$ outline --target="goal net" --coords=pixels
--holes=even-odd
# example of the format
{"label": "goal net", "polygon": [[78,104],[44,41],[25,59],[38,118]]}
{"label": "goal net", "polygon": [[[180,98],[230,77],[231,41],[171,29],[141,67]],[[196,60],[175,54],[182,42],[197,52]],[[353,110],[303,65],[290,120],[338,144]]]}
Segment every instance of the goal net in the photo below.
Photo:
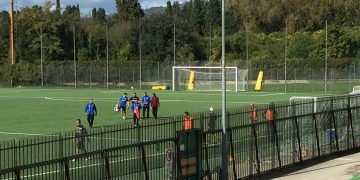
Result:
{"label": "goal net", "polygon": [[[222,67],[190,66],[173,66],[172,71],[172,91],[179,90],[184,90],[207,91],[221,91],[222,87]],[[236,68],[238,67],[225,67],[226,81],[226,90],[231,91],[245,91],[246,79],[247,74],[247,70],[241,69]]]}
{"label": "goal net", "polygon": [[348,93],[351,95],[353,95],[360,94],[360,86],[354,86],[352,92]]}
{"label": "goal net", "polygon": [[296,109],[292,109],[292,111],[293,115],[302,115],[306,114],[315,113],[317,112],[317,97],[299,96],[292,96],[289,101],[294,106],[290,106]]}
{"label": "goal net", "polygon": [[[307,142],[303,144],[302,145],[302,150],[306,152],[307,154],[312,155],[315,151],[316,153],[314,146],[311,145],[316,144],[316,135],[314,130],[314,126],[312,116],[308,116],[310,114],[315,113],[319,110],[317,108],[318,104],[318,100],[317,97],[299,96],[294,96],[289,99],[290,105],[288,110],[289,114],[289,117],[294,116],[298,116],[297,120],[299,133],[301,142]],[[293,121],[289,121],[288,124],[288,128],[297,129],[294,125]]]}

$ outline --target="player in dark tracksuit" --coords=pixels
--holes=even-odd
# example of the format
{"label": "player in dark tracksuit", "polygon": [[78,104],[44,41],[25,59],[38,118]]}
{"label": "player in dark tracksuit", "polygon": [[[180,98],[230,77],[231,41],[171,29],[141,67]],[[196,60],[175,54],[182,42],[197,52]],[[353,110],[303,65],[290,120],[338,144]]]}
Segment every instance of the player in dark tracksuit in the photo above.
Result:
{"label": "player in dark tracksuit", "polygon": [[82,120],[78,119],[76,121],[76,129],[75,133],[76,143],[76,154],[80,154],[80,150],[81,151],[84,153],[86,153],[85,144],[85,139],[87,135],[87,133],[86,129],[82,124],[81,126],[81,121]]}
{"label": "player in dark tracksuit", "polygon": [[149,111],[150,107],[151,99],[147,94],[147,92],[144,92],[144,96],[142,97],[143,111],[143,117],[145,120],[145,112],[147,112],[147,114],[146,118],[149,118]]}
{"label": "player in dark tracksuit", "polygon": [[98,115],[97,114],[97,111],[96,106],[93,102],[93,101],[92,97],[89,102],[89,103],[86,104],[85,109],[85,113],[87,117],[87,120],[89,124],[90,128],[92,128],[94,120],[94,116]]}

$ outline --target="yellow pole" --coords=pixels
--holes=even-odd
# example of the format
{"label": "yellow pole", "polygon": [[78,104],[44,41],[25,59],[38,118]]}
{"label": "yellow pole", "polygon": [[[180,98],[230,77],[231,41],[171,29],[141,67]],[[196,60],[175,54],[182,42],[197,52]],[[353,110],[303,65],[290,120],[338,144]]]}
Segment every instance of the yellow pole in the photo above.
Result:
{"label": "yellow pole", "polygon": [[190,71],[190,75],[188,85],[188,90],[194,90],[194,84],[195,76],[195,72],[194,71]]}
{"label": "yellow pole", "polygon": [[258,75],[257,81],[255,86],[255,90],[257,91],[261,91],[262,89],[263,75],[263,71],[260,71]]}

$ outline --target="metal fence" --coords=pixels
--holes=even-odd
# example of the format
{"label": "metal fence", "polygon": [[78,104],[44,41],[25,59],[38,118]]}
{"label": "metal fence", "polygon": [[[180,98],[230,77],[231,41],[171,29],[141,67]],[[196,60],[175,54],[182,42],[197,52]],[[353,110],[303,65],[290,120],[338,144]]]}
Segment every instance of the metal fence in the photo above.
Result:
{"label": "metal fence", "polygon": [[[86,153],[76,154],[76,139],[73,132],[60,133],[37,138],[19,139],[0,143],[0,179],[77,179],[85,177],[85,179],[144,179],[168,179],[175,178],[180,164],[175,158],[171,168],[167,167],[164,158],[166,149],[174,150],[176,156],[179,144],[177,144],[176,131],[183,130],[183,116],[178,116],[169,118],[150,121],[142,121],[139,128],[131,125],[118,125],[90,129],[87,136]],[[311,159],[317,158],[341,151],[349,150],[360,146],[360,95],[345,95],[339,96],[318,98],[314,100],[286,102],[267,105],[257,105],[258,118],[256,122],[249,120],[250,108],[236,108],[228,110],[226,116],[228,124],[227,128],[229,149],[229,178],[234,179],[258,175],[268,171],[281,168]],[[193,128],[201,129],[203,141],[201,154],[202,158],[202,175],[211,179],[218,179],[221,162],[221,128],[220,113],[217,112],[215,131],[208,131],[209,113],[200,113],[192,114],[193,122]],[[267,121],[264,112],[269,106],[274,112],[274,121]]]}
{"label": "metal fence", "polygon": [[[157,85],[162,84],[171,86],[173,61],[142,61],[141,67],[139,61],[133,61],[110,61],[108,70],[105,61],[86,61],[78,62],[75,73],[74,65],[72,61],[60,62],[52,61],[48,61],[44,63],[43,83],[45,87],[49,87],[53,86],[60,87],[75,87],[75,79],[76,81],[76,87],[97,88],[121,88],[129,89],[131,84],[137,89],[149,89],[151,85]],[[329,66],[327,74],[327,80],[324,79],[325,73],[324,68],[321,64],[311,67],[300,65],[288,65],[287,70],[282,64],[278,66],[258,68],[249,68],[247,80],[248,85],[246,89],[250,91],[254,89],[254,85],[260,70],[264,71],[264,91],[289,92],[315,92],[342,93],[351,91],[352,87],[359,84],[360,74],[360,64],[357,59],[352,59],[348,63],[336,68]],[[10,75],[9,67],[5,65],[0,65],[0,86],[10,86],[12,82],[14,86],[42,86],[40,63],[36,61],[31,63],[14,65],[12,80]],[[177,62],[177,65],[190,66],[208,66],[207,62],[203,61],[193,61],[191,62]],[[235,66],[241,69],[246,69],[244,61],[235,61],[226,65],[229,66]],[[218,66],[221,64],[211,64],[211,66]]]}

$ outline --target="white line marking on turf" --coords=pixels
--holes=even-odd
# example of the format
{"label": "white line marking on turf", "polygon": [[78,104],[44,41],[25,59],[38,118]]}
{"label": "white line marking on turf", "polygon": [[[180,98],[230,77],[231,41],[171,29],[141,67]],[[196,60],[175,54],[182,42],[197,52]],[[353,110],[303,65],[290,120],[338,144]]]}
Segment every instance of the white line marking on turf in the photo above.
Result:
{"label": "white line marking on turf", "polygon": [[[200,101],[190,100],[180,100],[174,99],[172,100],[160,100],[163,102],[187,102],[204,103],[218,103],[223,101],[204,101],[198,100]],[[57,98],[43,97],[47,100],[60,101],[78,101],[82,102],[86,100],[78,100],[62,98]],[[254,103],[252,102],[246,102],[242,101],[232,102],[227,101],[227,103],[240,104],[245,104]],[[99,102],[100,101],[110,101],[112,102],[114,98],[97,98]],[[259,104],[269,104],[267,103],[256,103]]]}
{"label": "white line marking on turf", "polygon": [[268,94],[258,95],[261,96],[271,96],[282,95],[286,93],[274,93],[272,94]]}
{"label": "white line marking on turf", "polygon": [[21,135],[36,136],[56,136],[54,135],[50,135],[42,134],[38,134],[26,133],[22,133],[8,132],[0,132],[0,134],[16,135]]}
{"label": "white line marking on turf", "polygon": [[67,99],[59,98],[55,98],[43,97],[47,100],[60,101],[79,101],[82,102],[86,100],[81,100]]}

